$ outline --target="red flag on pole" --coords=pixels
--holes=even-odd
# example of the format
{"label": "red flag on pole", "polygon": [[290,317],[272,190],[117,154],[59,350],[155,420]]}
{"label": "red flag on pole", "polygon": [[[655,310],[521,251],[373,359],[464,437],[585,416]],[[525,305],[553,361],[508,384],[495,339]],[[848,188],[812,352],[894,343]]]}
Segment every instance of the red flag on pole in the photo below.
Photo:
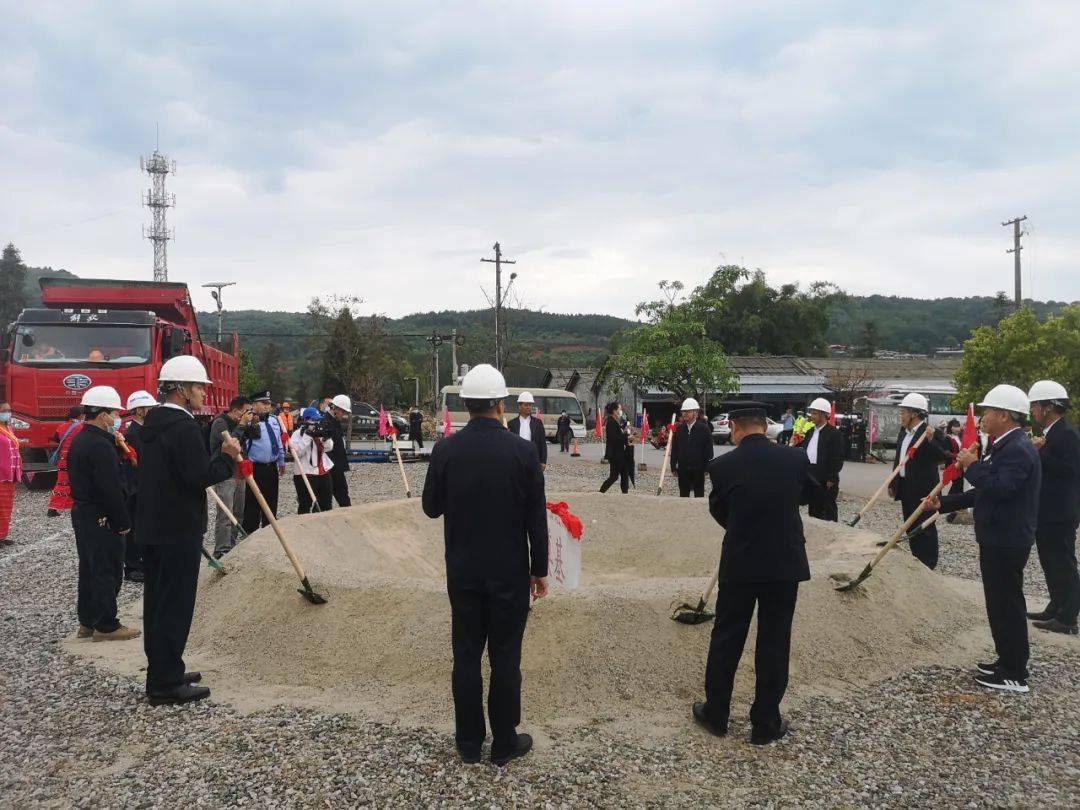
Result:
{"label": "red flag on pole", "polygon": [[650,429],[649,424],[649,420],[647,411],[643,411],[642,421],[640,433],[640,440],[641,444],[645,444],[648,439]]}
{"label": "red flag on pole", "polygon": [[382,405],[380,405],[379,414],[378,435],[380,438],[384,438],[388,435],[387,424],[387,415]]}
{"label": "red flag on pole", "polygon": [[443,420],[443,437],[446,438],[450,436],[452,432],[452,425],[448,408],[444,407]]}
{"label": "red flag on pole", "polygon": [[836,405],[835,400],[831,405],[830,415],[827,423],[835,427],[836,425],[836,418],[837,414]]}
{"label": "red flag on pole", "polygon": [[[973,403],[969,403],[967,418],[963,430],[961,440],[961,447],[965,449],[978,445],[979,440]],[[942,478],[943,485],[947,485],[962,477],[963,473],[954,462],[943,471]]]}

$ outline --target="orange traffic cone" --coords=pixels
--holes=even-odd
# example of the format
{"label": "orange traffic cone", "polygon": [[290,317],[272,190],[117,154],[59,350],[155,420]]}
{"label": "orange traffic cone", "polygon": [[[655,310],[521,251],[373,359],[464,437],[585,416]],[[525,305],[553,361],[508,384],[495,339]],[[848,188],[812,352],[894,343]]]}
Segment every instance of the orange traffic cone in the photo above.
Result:
{"label": "orange traffic cone", "polygon": [[571,457],[580,457],[580,453],[576,436],[573,440],[571,452]]}

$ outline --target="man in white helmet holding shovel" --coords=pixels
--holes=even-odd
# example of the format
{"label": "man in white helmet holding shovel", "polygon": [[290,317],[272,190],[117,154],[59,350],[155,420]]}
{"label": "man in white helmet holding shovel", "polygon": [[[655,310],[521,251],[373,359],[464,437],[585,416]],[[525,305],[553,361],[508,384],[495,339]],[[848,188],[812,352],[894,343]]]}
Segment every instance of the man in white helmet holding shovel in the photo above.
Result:
{"label": "man in white helmet holding shovel", "polygon": [[681,498],[689,498],[692,491],[696,498],[704,498],[705,469],[713,457],[712,431],[707,422],[699,418],[701,413],[700,405],[695,398],[691,397],[684,400],[681,407],[681,420],[676,428],[672,441],[670,463],[672,472],[676,474]]}
{"label": "man in white helmet holding shovel", "polygon": [[146,692],[151,705],[187,703],[209,697],[210,688],[195,686],[202,674],[185,670],[183,656],[194,611],[202,542],[207,526],[206,488],[231,477],[240,454],[240,443],[231,435],[223,439],[219,451],[211,456],[193,412],[201,410],[210,381],[203,366],[195,357],[184,355],[165,361],[158,376],[159,392],[165,403],[149,412],[142,430],[143,451],[138,468],[139,501],[136,522],[138,543],[142,544],[145,574],[144,597],[144,647],[147,658]]}

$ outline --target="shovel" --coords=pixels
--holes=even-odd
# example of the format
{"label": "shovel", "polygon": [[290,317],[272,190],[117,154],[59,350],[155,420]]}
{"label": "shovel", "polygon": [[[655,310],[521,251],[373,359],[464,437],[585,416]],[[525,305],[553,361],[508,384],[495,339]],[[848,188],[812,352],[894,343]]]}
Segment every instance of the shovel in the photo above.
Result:
{"label": "shovel", "polygon": [[224,575],[228,573],[227,571],[218,560],[214,559],[212,555],[204,548],[200,546],[200,551],[207,561],[209,567],[210,567],[218,573]]}
{"label": "shovel", "polygon": [[710,581],[696,606],[692,606],[688,603],[683,603],[673,607],[671,619],[677,622],[690,625],[695,625],[703,623],[715,618],[715,613],[704,610],[718,581],[719,568],[717,567]]}
{"label": "shovel", "polygon": [[320,512],[321,510],[307,474],[303,471],[302,466],[299,460],[296,456],[296,449],[291,444],[291,439],[288,443],[293,451],[296,466],[307,490],[312,503],[311,512]]}
{"label": "shovel", "polygon": [[666,447],[656,494],[661,495],[670,457],[672,441],[675,428],[676,416],[673,412],[671,419]]}
{"label": "shovel", "polygon": [[401,456],[400,449],[397,440],[397,431],[391,426],[391,437],[394,451],[396,455],[397,461],[401,474],[406,492],[406,497],[411,499],[411,492]]}
{"label": "shovel", "polygon": [[890,472],[877,490],[853,519],[847,522],[847,526],[854,527],[859,523],[861,519],[877,501],[886,490],[891,483],[900,473],[905,467],[907,462],[926,438],[927,434],[925,429],[915,442],[909,449],[908,453],[894,469]]}
{"label": "shovel", "polygon": [[225,515],[238,531],[238,542],[248,538],[248,534],[244,529],[242,525],[217,494],[213,487],[208,487],[207,492],[215,502],[218,509]]}
{"label": "shovel", "polygon": [[[886,556],[888,552],[900,542],[925,510],[927,501],[937,497],[945,483],[939,482],[913,512],[910,516],[894,534],[878,554],[863,570],[855,579],[838,586],[834,590],[845,592],[853,590],[870,576],[875,566]],[[920,527],[912,536],[916,535],[925,527]],[[930,525],[928,520],[925,525]]]}

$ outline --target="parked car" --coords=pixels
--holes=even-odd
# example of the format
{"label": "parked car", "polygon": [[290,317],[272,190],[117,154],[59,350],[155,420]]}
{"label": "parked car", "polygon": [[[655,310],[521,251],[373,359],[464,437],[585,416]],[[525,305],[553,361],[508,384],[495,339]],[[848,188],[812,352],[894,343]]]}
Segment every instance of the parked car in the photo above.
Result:
{"label": "parked car", "polygon": [[731,431],[729,417],[728,413],[720,413],[715,416],[712,421],[712,436],[714,444],[721,445],[730,441],[730,433]]}
{"label": "parked car", "polygon": [[[366,402],[354,401],[352,407],[353,433],[354,437],[373,439],[378,437],[379,410]],[[390,417],[400,437],[408,433],[408,421],[397,414],[390,413]]]}
{"label": "parked car", "polygon": [[783,430],[783,424],[767,417],[767,437],[774,442],[778,440],[780,434]]}

